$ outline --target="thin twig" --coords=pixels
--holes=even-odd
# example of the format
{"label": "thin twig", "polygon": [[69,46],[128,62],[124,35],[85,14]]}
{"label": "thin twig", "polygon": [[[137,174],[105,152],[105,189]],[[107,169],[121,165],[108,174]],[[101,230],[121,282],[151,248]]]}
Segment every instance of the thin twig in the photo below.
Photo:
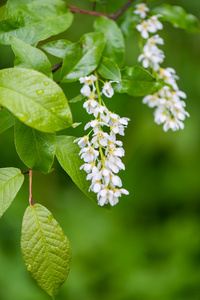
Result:
{"label": "thin twig", "polygon": [[92,15],[100,17],[100,16],[104,16],[108,18],[112,18],[113,15],[109,15],[100,13],[93,11],[89,11],[81,9],[78,8],[70,5],[67,5],[67,7],[72,11],[70,12],[76,13],[80,13]]}
{"label": "thin twig", "polygon": [[31,206],[34,206],[33,202],[32,193],[32,175],[33,171],[31,169],[29,172],[29,202]]}
{"label": "thin twig", "polygon": [[62,65],[62,62],[60,62],[60,63],[52,67],[52,73],[56,72]]}
{"label": "thin twig", "polygon": [[3,108],[3,107],[4,106],[0,107],[0,110],[4,109]]}
{"label": "thin twig", "polygon": [[27,171],[20,174],[24,175],[27,174],[31,171]]}
{"label": "thin twig", "polygon": [[112,19],[115,20],[119,18],[129,7],[135,0],[129,0],[120,10],[113,15]]}

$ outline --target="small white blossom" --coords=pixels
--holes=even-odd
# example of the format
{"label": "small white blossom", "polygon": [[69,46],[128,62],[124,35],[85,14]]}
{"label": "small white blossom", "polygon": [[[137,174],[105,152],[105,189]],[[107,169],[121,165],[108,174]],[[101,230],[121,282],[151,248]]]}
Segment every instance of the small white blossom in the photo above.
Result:
{"label": "small white blossom", "polygon": [[111,83],[115,82],[118,83],[120,82],[118,81],[108,81],[110,82],[106,82],[103,87],[102,93],[107,97],[110,98],[114,95],[114,91],[111,85]]}
{"label": "small white blossom", "polygon": [[147,20],[147,21],[150,27],[151,27],[151,31],[148,32],[156,32],[157,30],[161,30],[163,29],[163,25],[162,24],[158,19],[161,15],[155,15],[151,17]]}
{"label": "small white blossom", "polygon": [[154,28],[156,28],[152,26],[152,24],[147,21],[144,20],[141,24],[137,25],[136,28],[140,33],[141,31],[141,36],[145,39],[149,38],[149,32],[152,33],[156,32],[155,31]]}
{"label": "small white blossom", "polygon": [[[79,79],[80,83],[84,83],[84,85],[81,90],[81,92],[84,96],[88,96],[87,97],[91,95],[91,93],[95,91],[96,89],[94,84],[95,83],[93,82],[97,80],[97,77],[93,75],[89,75],[91,76],[80,77]],[[90,85],[92,85],[93,90],[91,92]]]}
{"label": "small white blossom", "polygon": [[140,15],[140,16],[143,20],[145,18],[147,14],[145,13],[149,12],[149,8],[147,7],[145,3],[141,3],[141,4],[136,5],[136,10],[134,10],[134,13]]}

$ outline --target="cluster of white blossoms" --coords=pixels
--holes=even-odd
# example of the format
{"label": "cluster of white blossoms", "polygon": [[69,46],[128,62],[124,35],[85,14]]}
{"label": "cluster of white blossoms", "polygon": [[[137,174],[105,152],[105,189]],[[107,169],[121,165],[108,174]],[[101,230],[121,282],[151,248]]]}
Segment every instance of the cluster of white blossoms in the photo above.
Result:
{"label": "cluster of white blossoms", "polygon": [[89,133],[83,137],[77,139],[73,142],[78,142],[78,144],[81,149],[79,154],[84,161],[84,164],[79,168],[84,170],[87,174],[86,180],[91,180],[90,190],[97,194],[97,199],[100,206],[110,203],[111,206],[117,204],[122,194],[130,194],[127,190],[122,188],[122,182],[119,176],[117,175],[120,170],[125,170],[125,166],[121,160],[125,153],[124,149],[122,148],[123,144],[121,141],[117,140],[116,135],[124,135],[124,129],[127,127],[129,119],[127,118],[122,118],[118,115],[109,111],[101,98],[102,94],[109,98],[113,97],[114,91],[111,84],[115,81],[105,82],[101,92],[99,90],[99,86],[97,77],[93,75],[89,76],[79,78],[80,83],[84,83],[81,92],[88,99],[84,102],[83,106],[86,110],[88,114],[93,115],[94,119],[87,123],[84,129],[91,129]]}
{"label": "cluster of white blossoms", "polygon": [[[157,34],[155,34],[159,30],[163,29],[162,23],[158,20],[161,15],[155,15],[148,17],[149,13],[149,9],[145,3],[137,4],[134,13],[139,15],[141,19],[141,23],[136,26],[137,30],[141,33],[141,36],[145,42],[142,50],[142,54],[138,57],[138,61],[142,63],[143,67],[151,69],[155,75],[159,78],[163,79],[167,85],[165,86],[156,93],[152,95],[148,95],[143,99],[143,103],[147,104],[150,107],[155,107],[154,116],[154,121],[158,124],[163,124],[164,131],[171,129],[174,131],[185,128],[183,122],[187,115],[189,118],[189,113],[185,111],[186,104],[181,98],[185,99],[186,95],[184,92],[180,91],[176,82],[179,78],[173,68],[167,68],[165,69],[160,67],[164,60],[165,56],[163,51],[159,49],[157,45],[163,45],[164,43],[163,39]],[[151,36],[149,34],[154,34],[156,35]]]}

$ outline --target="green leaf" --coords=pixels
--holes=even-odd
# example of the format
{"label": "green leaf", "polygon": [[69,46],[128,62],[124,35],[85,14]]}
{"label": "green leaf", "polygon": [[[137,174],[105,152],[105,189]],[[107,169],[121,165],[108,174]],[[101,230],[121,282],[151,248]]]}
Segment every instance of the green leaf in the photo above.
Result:
{"label": "green leaf", "polygon": [[110,80],[117,81],[121,79],[121,75],[120,70],[114,61],[108,58],[104,57],[103,57],[99,66],[97,70],[97,71],[102,77]]}
{"label": "green leaf", "polygon": [[86,98],[84,95],[80,94],[78,96],[74,97],[74,98],[69,100],[69,103],[74,103],[79,102]]}
{"label": "green leaf", "polygon": [[4,5],[0,7],[0,20],[1,20],[5,19],[6,7],[6,5]]}
{"label": "green leaf", "polygon": [[185,10],[181,7],[177,6],[172,6],[168,4],[164,4],[162,5],[157,7],[152,10],[154,13],[162,15],[161,19],[170,22],[175,27],[183,28],[184,29],[189,33],[199,33],[200,31],[199,22],[198,20],[195,16],[191,14],[187,14]]}
{"label": "green leaf", "polygon": [[104,49],[103,56],[105,56],[114,60],[119,67],[123,66],[124,62],[125,52],[125,47],[123,35],[120,29],[116,23],[116,22],[106,17],[100,17],[95,20],[94,25],[95,31],[104,33],[106,38],[106,44]]}
{"label": "green leaf", "polygon": [[45,76],[45,75],[34,70],[30,70],[21,68],[10,68],[6,69],[0,70],[0,104],[5,107],[10,111],[21,121],[27,125],[37,130],[50,133],[66,128],[72,125],[72,118],[70,109],[66,98],[61,88],[52,80]]}
{"label": "green leaf", "polygon": [[16,168],[1,168],[0,171],[0,217],[1,217],[11,204],[18,192],[21,187],[24,180],[24,175],[22,175],[20,170]]}
{"label": "green leaf", "polygon": [[57,141],[56,156],[59,162],[62,167],[67,173],[78,187],[84,192],[86,196],[96,202],[96,195],[92,192],[88,192],[90,184],[91,183],[86,180],[86,172],[82,170],[80,170],[80,166],[84,163],[81,159],[79,155],[80,149],[78,145],[74,141],[76,138],[69,136],[57,136]]}
{"label": "green leaf", "polygon": [[46,0],[41,1],[39,0],[38,1],[34,1],[22,6],[18,6],[10,11],[7,16],[7,20],[0,21],[0,44],[10,44],[9,36],[11,35],[16,37],[32,45],[37,45],[38,41],[44,40],[52,36],[60,33],[66,30],[71,24],[73,19],[73,15],[68,10],[64,1],[56,0],[52,1]]}
{"label": "green leaf", "polygon": [[6,15],[8,15],[10,11],[14,8],[18,6],[25,5],[32,2],[37,1],[35,0],[8,0],[6,6]]}
{"label": "green leaf", "polygon": [[137,97],[143,96],[154,93],[164,86],[163,85],[162,81],[158,81],[148,72],[142,68],[138,66],[134,66],[136,67],[127,67],[121,72],[122,76],[122,80],[117,84],[113,85],[115,91],[119,93],[127,93],[132,96]]}
{"label": "green leaf", "polygon": [[5,108],[4,108],[0,110],[0,133],[1,133],[5,131],[14,125],[14,118],[12,114]]}
{"label": "green leaf", "polygon": [[65,55],[68,50],[68,45],[69,47],[72,43],[72,42],[67,40],[61,39],[62,40],[53,41],[46,44],[42,46],[42,50],[43,49],[48,53],[54,56],[64,59]]}
{"label": "green leaf", "polygon": [[36,48],[31,46],[28,44],[18,39],[13,36],[10,36],[10,38],[11,46],[15,54],[15,59],[14,63],[15,67],[17,67],[31,69],[38,71],[44,74],[50,78],[53,78],[51,66],[51,64],[47,57],[43,52]]}
{"label": "green leaf", "polygon": [[56,147],[56,136],[54,133],[50,134],[41,132],[27,126],[16,119],[15,122],[15,144],[17,152],[23,162],[31,169],[36,170],[43,173],[49,173],[54,160],[54,156]]}
{"label": "green leaf", "polygon": [[126,11],[122,16],[119,21],[120,25],[120,27],[122,31],[125,36],[126,37],[130,37],[132,34],[137,25],[141,22],[140,16],[133,13],[133,9],[132,7]]}
{"label": "green leaf", "polygon": [[71,247],[69,242],[62,229],[49,210],[40,204],[36,204],[33,206],[29,206],[26,210],[23,219],[21,241],[21,249],[26,267],[31,276],[35,279],[40,287],[54,299],[56,294],[58,294],[60,286],[66,281],[70,268],[71,256]]}
{"label": "green leaf", "polygon": [[79,42],[69,45],[68,45],[66,54],[63,63],[61,71],[61,82],[70,82],[78,80],[81,76],[85,76],[89,74],[96,69],[100,61],[103,50],[105,44],[104,35],[101,33],[90,33],[83,35]]}

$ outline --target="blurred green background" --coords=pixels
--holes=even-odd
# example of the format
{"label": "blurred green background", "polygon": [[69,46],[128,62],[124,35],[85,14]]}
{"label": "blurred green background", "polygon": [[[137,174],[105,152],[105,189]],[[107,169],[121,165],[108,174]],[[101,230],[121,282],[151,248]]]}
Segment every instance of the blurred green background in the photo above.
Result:
{"label": "blurred green background", "polygon": [[[71,243],[73,252],[71,270],[67,281],[62,287],[57,299],[80,300],[196,300],[200,299],[200,138],[199,130],[200,126],[199,112],[200,108],[200,35],[190,35],[180,29],[176,29],[166,22],[163,31],[159,33],[165,40],[164,50],[166,57],[163,67],[174,67],[180,77],[179,86],[187,95],[187,110],[192,116],[185,121],[185,129],[181,131],[164,133],[161,126],[156,125],[153,121],[153,110],[142,104],[141,100],[124,95],[116,95],[106,102],[110,110],[130,118],[131,122],[126,131],[126,135],[123,139],[126,155],[123,161],[126,165],[126,171],[121,173],[124,188],[130,191],[130,196],[124,196],[116,206],[109,210],[97,206],[87,199],[55,161],[55,171],[48,175],[43,175],[35,172],[33,178],[33,200],[46,206],[54,215],[64,230]],[[20,233],[23,214],[28,204],[28,178],[10,208],[0,220],[0,300],[43,300],[50,299],[31,278],[25,268],[20,250]],[[13,140],[13,128],[1,134],[0,151],[0,167],[18,167],[24,172],[28,169],[17,157]],[[76,42],[84,33],[93,31],[94,17],[76,13],[73,25],[67,32],[52,39],[65,38]],[[65,130],[60,134],[83,136],[83,125],[89,120],[80,102],[70,105],[74,115],[74,122],[84,122],[79,128]],[[135,32],[126,42],[126,65],[131,66],[137,63],[138,51],[138,33]],[[175,0],[173,1],[157,1],[157,3],[168,3],[182,6],[189,12],[200,18],[200,0]],[[9,46],[0,46],[0,68],[13,66],[14,57]],[[78,94],[81,86],[77,83],[62,86],[69,99]],[[93,3],[88,0],[67,1],[72,5],[90,10]],[[127,1],[111,0],[108,6],[108,13],[115,11]],[[51,57],[52,64],[59,63],[58,59]]]}

